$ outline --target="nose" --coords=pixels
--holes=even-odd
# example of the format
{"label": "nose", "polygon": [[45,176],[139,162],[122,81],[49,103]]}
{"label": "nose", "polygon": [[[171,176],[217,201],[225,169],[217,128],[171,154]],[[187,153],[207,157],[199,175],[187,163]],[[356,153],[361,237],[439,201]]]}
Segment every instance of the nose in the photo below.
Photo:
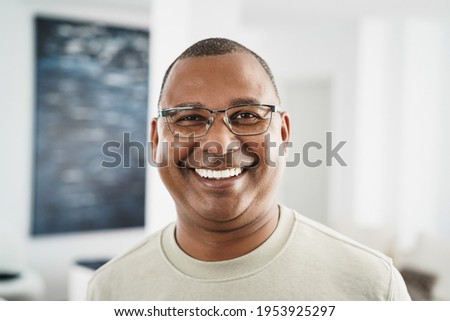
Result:
{"label": "nose", "polygon": [[211,153],[219,155],[223,155],[239,148],[239,141],[236,135],[232,133],[227,124],[223,114],[216,114],[213,119],[207,134],[203,138],[202,136],[201,147],[202,149]]}

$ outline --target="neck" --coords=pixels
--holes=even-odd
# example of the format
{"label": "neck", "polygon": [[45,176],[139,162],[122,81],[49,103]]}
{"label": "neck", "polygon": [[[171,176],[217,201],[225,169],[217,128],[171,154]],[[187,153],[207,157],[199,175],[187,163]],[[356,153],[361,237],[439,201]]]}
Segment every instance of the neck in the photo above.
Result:
{"label": "neck", "polygon": [[279,210],[276,204],[269,210],[256,216],[256,218],[240,226],[231,228],[225,231],[221,228],[216,229],[192,224],[188,221],[183,219],[183,215],[178,215],[178,220],[176,230],[176,239],[178,244],[183,251],[192,257],[204,261],[219,261],[228,260],[242,256],[250,252],[255,249],[268,239],[275,229],[278,223],[279,215]]}

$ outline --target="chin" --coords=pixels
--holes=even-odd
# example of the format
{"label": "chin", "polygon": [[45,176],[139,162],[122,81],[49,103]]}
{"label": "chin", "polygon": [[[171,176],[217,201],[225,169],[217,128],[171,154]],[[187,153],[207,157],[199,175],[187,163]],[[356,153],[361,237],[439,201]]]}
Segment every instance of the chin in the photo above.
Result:
{"label": "chin", "polygon": [[207,222],[204,223],[221,224],[225,225],[244,221],[246,219],[243,216],[248,208],[243,204],[232,204],[228,201],[223,200],[223,203],[219,200],[211,204],[211,203],[206,206],[202,206],[201,208],[197,207],[197,214]]}

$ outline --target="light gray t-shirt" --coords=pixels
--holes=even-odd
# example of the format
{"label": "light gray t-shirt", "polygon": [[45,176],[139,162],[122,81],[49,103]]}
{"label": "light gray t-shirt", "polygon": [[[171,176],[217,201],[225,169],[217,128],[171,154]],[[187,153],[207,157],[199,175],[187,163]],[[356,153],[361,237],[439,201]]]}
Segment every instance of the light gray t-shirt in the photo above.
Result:
{"label": "light gray t-shirt", "polygon": [[230,260],[215,262],[207,262],[194,259],[182,251],[175,241],[175,222],[162,230],[149,236],[128,252],[112,260],[97,271],[89,284],[88,299],[93,300],[410,300],[404,281],[390,259],[381,253],[361,245],[320,224],[300,215],[292,210],[280,205],[280,220],[274,232],[261,246],[246,255]]}

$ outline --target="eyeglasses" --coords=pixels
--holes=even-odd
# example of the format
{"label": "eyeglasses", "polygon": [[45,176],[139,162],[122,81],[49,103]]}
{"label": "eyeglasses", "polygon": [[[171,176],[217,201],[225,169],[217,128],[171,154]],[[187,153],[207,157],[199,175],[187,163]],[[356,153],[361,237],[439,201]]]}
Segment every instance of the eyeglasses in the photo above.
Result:
{"label": "eyeglasses", "polygon": [[212,110],[202,107],[188,106],[184,106],[160,110],[158,110],[159,116],[164,117],[169,129],[174,136],[185,137],[201,137],[207,134],[214,120],[214,114],[220,113],[224,113],[223,121],[230,131],[236,135],[243,136],[248,136],[261,134],[267,131],[271,122],[273,112],[279,112],[280,107],[276,105],[260,104],[244,104],[242,105],[235,105],[222,110]]}

